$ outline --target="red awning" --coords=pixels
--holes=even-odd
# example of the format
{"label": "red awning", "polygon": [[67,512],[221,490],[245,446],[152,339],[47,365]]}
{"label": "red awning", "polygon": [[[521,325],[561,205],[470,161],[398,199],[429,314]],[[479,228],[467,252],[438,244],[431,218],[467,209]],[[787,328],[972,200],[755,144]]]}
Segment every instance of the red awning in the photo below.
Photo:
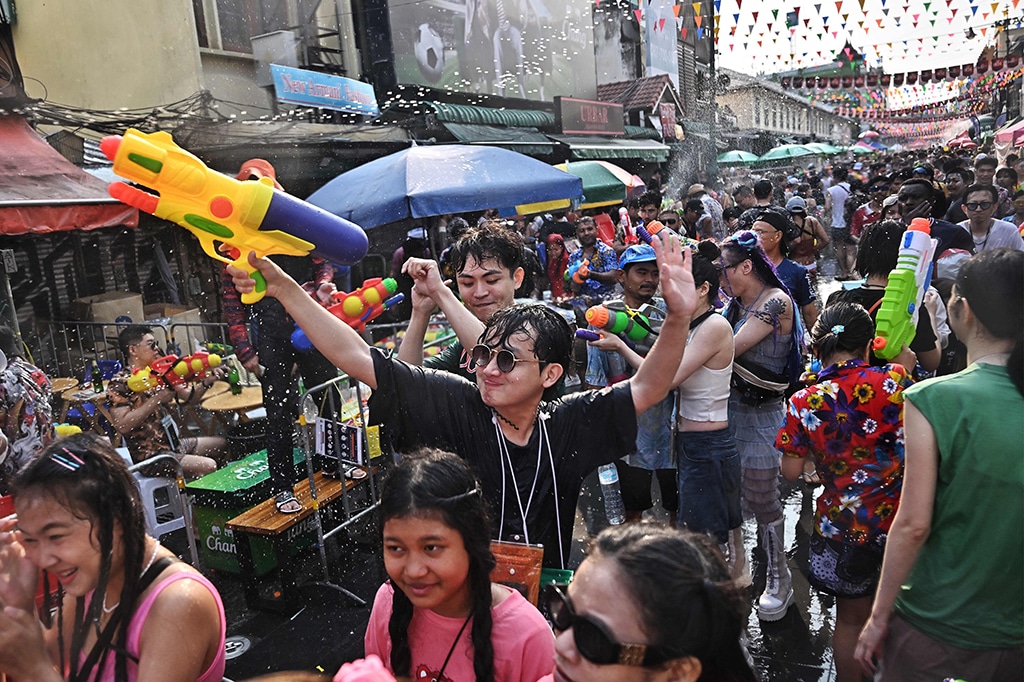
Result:
{"label": "red awning", "polygon": [[111,198],[104,183],[78,168],[50,146],[19,116],[0,116],[0,235],[38,234],[75,229],[87,230],[122,225],[134,227],[138,226],[138,211]]}

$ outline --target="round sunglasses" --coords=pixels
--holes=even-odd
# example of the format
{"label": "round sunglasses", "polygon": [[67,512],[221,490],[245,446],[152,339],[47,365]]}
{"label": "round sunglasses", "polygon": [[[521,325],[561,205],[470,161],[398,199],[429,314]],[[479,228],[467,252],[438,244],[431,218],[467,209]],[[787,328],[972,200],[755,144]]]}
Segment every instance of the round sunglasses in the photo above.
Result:
{"label": "round sunglasses", "polygon": [[495,356],[497,357],[497,367],[501,372],[506,373],[512,372],[517,363],[523,362],[532,363],[541,363],[540,359],[521,359],[516,357],[510,350],[504,349],[493,349],[484,344],[479,344],[470,349],[470,368],[473,370],[486,368]]}
{"label": "round sunglasses", "polygon": [[566,591],[566,586],[551,584],[546,587],[543,596],[543,605],[550,616],[555,631],[563,632],[572,628],[575,647],[585,659],[597,665],[617,664],[635,667],[649,667],[656,666],[678,657],[661,648],[643,644],[621,643],[616,641],[603,623],[587,616],[577,614]]}

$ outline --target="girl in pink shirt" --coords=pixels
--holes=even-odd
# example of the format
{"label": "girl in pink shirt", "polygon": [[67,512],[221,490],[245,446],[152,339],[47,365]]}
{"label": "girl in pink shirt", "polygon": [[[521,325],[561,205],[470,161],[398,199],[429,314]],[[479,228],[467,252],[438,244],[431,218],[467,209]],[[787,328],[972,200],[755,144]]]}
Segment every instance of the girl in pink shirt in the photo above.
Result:
{"label": "girl in pink shirt", "polygon": [[396,676],[436,682],[533,682],[550,672],[554,653],[554,636],[540,613],[518,592],[489,581],[496,562],[490,549],[491,527],[482,491],[467,464],[457,456],[435,450],[404,457],[382,489],[381,510],[385,567],[391,579],[377,593],[365,638],[365,655],[377,655]]}
{"label": "girl in pink shirt", "polygon": [[[6,607],[0,620],[0,671],[17,680],[37,682],[135,682],[220,682],[225,668],[225,617],[220,597],[209,582],[146,534],[142,507],[132,475],[108,443],[89,433],[58,440],[40,453],[14,480],[15,514],[0,520],[0,604]],[[56,622],[44,629],[36,610],[34,597],[40,570],[59,581]]]}

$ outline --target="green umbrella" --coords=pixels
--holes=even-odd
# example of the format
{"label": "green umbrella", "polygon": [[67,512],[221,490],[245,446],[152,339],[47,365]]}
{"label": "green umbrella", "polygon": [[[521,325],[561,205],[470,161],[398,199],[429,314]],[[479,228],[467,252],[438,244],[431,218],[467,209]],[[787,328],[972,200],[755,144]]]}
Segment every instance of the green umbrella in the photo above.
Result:
{"label": "green umbrella", "polygon": [[803,145],[786,144],[773,148],[757,159],[760,162],[766,161],[785,160],[817,154],[816,152]]}
{"label": "green umbrella", "polygon": [[750,152],[734,150],[723,153],[717,157],[717,163],[724,165],[745,164],[758,160],[758,156]]}
{"label": "green umbrella", "polygon": [[876,152],[876,150],[866,146],[858,144],[854,144],[849,147],[849,151],[856,155],[861,155],[872,154]]}
{"label": "green umbrella", "polygon": [[819,155],[831,155],[844,153],[845,149],[826,143],[813,142],[802,145],[812,150]]}

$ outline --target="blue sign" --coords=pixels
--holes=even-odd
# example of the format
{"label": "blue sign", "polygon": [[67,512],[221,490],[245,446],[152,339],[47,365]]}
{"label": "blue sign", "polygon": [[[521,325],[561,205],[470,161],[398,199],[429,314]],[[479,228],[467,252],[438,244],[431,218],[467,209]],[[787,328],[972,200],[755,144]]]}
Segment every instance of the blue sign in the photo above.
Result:
{"label": "blue sign", "polygon": [[380,114],[372,85],[351,79],[322,73],[270,64],[270,68],[277,98],[280,102],[374,116]]}

